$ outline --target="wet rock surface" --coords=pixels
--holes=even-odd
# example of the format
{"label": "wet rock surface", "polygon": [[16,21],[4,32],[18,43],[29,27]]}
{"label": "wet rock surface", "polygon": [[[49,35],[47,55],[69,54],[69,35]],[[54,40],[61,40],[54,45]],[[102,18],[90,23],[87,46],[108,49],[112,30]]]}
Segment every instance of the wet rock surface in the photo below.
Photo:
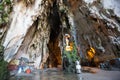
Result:
{"label": "wet rock surface", "polygon": [[[5,48],[4,55],[4,59],[8,62],[9,62],[15,58],[16,59],[20,59],[18,58],[24,57],[35,63],[34,65],[37,69],[46,67],[48,68],[57,67],[62,64],[62,60],[65,42],[64,38],[64,34],[70,34],[77,47],[77,52],[78,54],[81,58],[81,65],[83,61],[83,65],[87,63],[90,64],[86,66],[97,66],[102,62],[118,57],[120,57],[120,23],[119,25],[120,18],[115,12],[113,9],[109,8],[105,8],[104,4],[106,0],[90,0],[90,2],[87,0],[59,0],[61,1],[55,0],[39,0],[29,1],[31,0],[25,1],[14,1],[12,0],[13,4],[15,4],[11,6],[13,7],[9,21],[9,25],[0,27],[0,38],[2,43],[1,43]],[[91,47],[95,50],[94,56],[91,51],[92,58],[90,59],[89,60],[88,52]],[[114,3],[118,3],[118,0],[115,0]],[[108,2],[112,3],[112,0],[108,1]]]}
{"label": "wet rock surface", "polygon": [[67,74],[69,73],[65,73],[62,71],[60,71],[56,69],[50,69],[46,71],[42,71],[40,77],[41,80],[77,80],[77,75],[72,73],[70,74],[71,73]]}
{"label": "wet rock surface", "polygon": [[[97,72],[95,73],[90,73],[86,72],[88,73],[85,72],[80,75],[78,75],[79,79],[78,80],[119,80],[120,71],[113,70],[111,71],[106,70],[108,71],[104,70],[103,70],[96,68],[89,68],[95,71]],[[82,79],[80,79],[80,78],[81,78]]]}
{"label": "wet rock surface", "polygon": [[23,73],[16,74],[16,75],[11,77],[10,80],[77,80],[77,75],[72,73],[68,74],[69,73],[64,73],[64,72],[55,68],[56,69],[50,69],[40,70],[36,70],[29,74]]}
{"label": "wet rock surface", "polygon": [[80,74],[74,74],[70,73],[72,74],[68,73],[70,74],[64,72],[61,70],[55,68],[49,69],[40,70],[36,70],[30,74],[20,73],[21,74],[16,74],[16,76],[11,77],[10,80],[119,80],[120,71],[114,71],[116,70],[111,71],[107,71],[98,69],[98,68],[85,67],[83,68],[88,68],[94,71],[95,71],[95,73],[89,72],[83,72]]}

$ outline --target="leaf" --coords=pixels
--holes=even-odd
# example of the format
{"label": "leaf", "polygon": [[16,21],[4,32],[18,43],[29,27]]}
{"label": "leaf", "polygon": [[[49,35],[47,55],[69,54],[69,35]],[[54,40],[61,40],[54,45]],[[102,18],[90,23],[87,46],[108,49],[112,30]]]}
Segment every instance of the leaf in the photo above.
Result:
{"label": "leaf", "polygon": [[5,1],[7,4],[11,4],[11,1],[9,0],[5,0]]}
{"label": "leaf", "polygon": [[4,6],[2,5],[0,5],[0,10],[4,10]]}

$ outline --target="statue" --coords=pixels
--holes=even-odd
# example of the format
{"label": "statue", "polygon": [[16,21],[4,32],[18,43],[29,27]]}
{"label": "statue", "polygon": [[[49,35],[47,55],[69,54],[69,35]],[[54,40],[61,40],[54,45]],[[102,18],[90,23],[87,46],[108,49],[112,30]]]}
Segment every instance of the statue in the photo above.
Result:
{"label": "statue", "polygon": [[65,48],[63,51],[64,51],[63,54],[63,70],[66,72],[71,73],[75,73],[76,69],[76,63],[75,65],[76,60],[79,60],[79,56],[77,55],[77,51],[75,43],[72,41],[71,42],[69,41],[70,37],[69,33],[68,35],[67,33],[65,36],[66,43]]}
{"label": "statue", "polygon": [[78,59],[76,62],[76,73],[80,74],[81,72],[81,64],[80,66]]}

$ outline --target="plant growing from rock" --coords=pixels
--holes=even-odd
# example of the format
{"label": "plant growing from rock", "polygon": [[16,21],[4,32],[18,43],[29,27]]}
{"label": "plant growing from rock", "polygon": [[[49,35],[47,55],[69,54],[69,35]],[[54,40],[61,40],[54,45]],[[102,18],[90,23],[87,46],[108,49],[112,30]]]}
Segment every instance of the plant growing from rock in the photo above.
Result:
{"label": "plant growing from rock", "polygon": [[[71,46],[73,46],[73,50],[72,51],[68,51],[64,50],[63,57],[63,67],[65,67],[65,71],[68,72],[76,73],[75,72],[75,61],[79,60],[78,61],[80,60],[80,58],[77,54],[77,48],[74,42],[73,41],[73,45]],[[65,59],[65,63],[64,61]],[[67,63],[66,64],[66,62],[67,62]]]}
{"label": "plant growing from rock", "polygon": [[1,0],[0,3],[0,26],[5,24],[8,23],[9,19],[9,15],[11,11],[12,7],[11,2],[10,0]]}
{"label": "plant growing from rock", "polygon": [[4,60],[4,48],[1,44],[0,47],[0,80],[8,80],[9,78],[9,72],[7,68],[8,63],[5,61]]}

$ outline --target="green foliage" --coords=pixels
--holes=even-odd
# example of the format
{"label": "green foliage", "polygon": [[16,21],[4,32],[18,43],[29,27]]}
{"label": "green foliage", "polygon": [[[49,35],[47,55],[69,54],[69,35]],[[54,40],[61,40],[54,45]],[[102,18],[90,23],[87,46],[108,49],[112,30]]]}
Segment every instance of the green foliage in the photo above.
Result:
{"label": "green foliage", "polygon": [[0,6],[0,10],[4,10],[4,7],[2,3]]}
{"label": "green foliage", "polygon": [[0,61],[4,60],[3,59],[4,47],[2,46],[0,46]]}
{"label": "green foliage", "polygon": [[0,80],[8,80],[9,78],[8,79],[9,75],[9,72],[7,68],[8,63],[5,61],[4,60],[4,56],[3,58],[4,52],[4,48],[1,44],[0,46]]}
{"label": "green foliage", "polygon": [[12,9],[11,5],[12,7],[11,2],[10,0],[2,0],[2,2],[0,4],[0,27],[2,24],[6,24],[8,22],[8,18],[11,11],[11,7]]}
{"label": "green foliage", "polygon": [[[68,51],[64,50],[63,57],[63,63],[65,72],[71,73],[75,73],[75,63],[78,59],[79,62],[80,58],[77,54],[77,48],[75,44],[73,42],[73,50],[72,51]],[[65,60],[66,58],[66,62]]]}
{"label": "green foliage", "polygon": [[4,51],[4,47],[0,45],[0,53],[3,53]]}
{"label": "green foliage", "polygon": [[7,68],[8,63],[6,61],[2,60],[0,62],[0,80],[8,80],[9,78],[9,72]]}
{"label": "green foliage", "polygon": [[72,51],[68,51],[64,50],[64,53],[69,60],[69,62],[75,62],[76,60],[80,60],[80,58],[77,54],[77,48],[74,42],[73,46],[73,50]]}
{"label": "green foliage", "polygon": [[11,1],[9,0],[5,0],[6,4],[11,4]]}

